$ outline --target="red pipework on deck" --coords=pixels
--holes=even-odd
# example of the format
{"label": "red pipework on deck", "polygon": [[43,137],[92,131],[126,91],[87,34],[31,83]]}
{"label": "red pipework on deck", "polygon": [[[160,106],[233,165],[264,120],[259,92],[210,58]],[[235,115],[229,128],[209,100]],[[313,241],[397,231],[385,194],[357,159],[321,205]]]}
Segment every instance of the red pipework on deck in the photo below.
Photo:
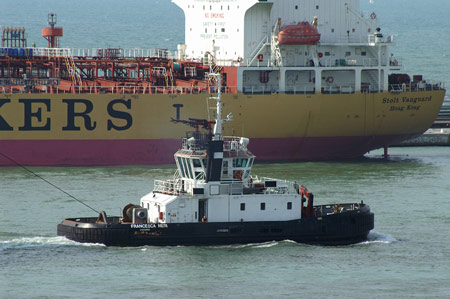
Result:
{"label": "red pipework on deck", "polygon": [[27,44],[25,36],[25,28],[15,27],[7,27],[2,29],[2,48],[23,48],[27,47]]}

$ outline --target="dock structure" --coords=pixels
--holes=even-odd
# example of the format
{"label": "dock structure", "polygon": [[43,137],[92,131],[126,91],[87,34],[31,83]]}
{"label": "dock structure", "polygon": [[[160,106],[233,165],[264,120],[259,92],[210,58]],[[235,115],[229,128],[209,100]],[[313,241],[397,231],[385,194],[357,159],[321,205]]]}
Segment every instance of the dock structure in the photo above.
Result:
{"label": "dock structure", "polygon": [[402,142],[398,144],[391,145],[392,147],[421,146],[450,146],[450,98],[446,97],[443,105],[436,119],[433,123],[430,129],[423,134],[415,138],[408,140]]}
{"label": "dock structure", "polygon": [[450,129],[429,129],[423,134],[413,139],[408,140],[396,145],[393,145],[393,147],[420,146],[450,146]]}

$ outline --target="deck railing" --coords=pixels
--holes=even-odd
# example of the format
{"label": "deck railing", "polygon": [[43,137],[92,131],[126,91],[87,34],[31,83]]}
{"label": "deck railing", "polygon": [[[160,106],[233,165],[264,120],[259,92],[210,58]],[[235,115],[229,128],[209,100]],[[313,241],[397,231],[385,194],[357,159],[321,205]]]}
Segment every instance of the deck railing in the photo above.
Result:
{"label": "deck railing", "polygon": [[[34,86],[0,86],[0,93],[39,94],[131,94],[135,95],[146,94],[159,94],[163,95],[174,94],[180,94],[184,95],[195,94],[209,94],[218,92],[215,87],[184,87],[176,86],[172,87],[160,86],[71,86],[64,88],[60,88],[43,85],[38,87]],[[311,85],[297,86],[287,86],[283,93],[277,86],[252,85],[243,87],[242,93],[249,95],[274,94],[282,93],[289,94],[313,94],[317,91]],[[445,89],[445,85],[443,82],[431,81],[405,84],[390,84],[388,90],[391,92],[405,92],[409,91],[413,92],[439,90]],[[322,87],[321,93],[326,94],[347,94],[356,92],[355,85],[331,85]],[[378,85],[370,84],[361,87],[361,92],[367,92],[374,93],[379,92]],[[234,86],[222,87],[222,93],[227,94],[236,94],[238,89]]]}

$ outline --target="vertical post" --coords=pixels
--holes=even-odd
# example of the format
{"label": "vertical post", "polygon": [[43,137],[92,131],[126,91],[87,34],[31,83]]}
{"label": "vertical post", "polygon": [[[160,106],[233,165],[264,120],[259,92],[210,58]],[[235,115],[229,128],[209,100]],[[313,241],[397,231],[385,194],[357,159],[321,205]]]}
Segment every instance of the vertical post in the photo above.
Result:
{"label": "vertical post", "polygon": [[387,158],[389,156],[388,151],[388,146],[385,146],[384,149],[384,158]]}

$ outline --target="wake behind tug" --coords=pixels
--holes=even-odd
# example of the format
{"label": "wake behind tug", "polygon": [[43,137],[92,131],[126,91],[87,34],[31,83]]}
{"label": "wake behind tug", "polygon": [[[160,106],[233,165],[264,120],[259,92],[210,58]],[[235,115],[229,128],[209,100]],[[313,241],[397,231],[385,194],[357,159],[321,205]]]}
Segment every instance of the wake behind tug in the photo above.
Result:
{"label": "wake behind tug", "polygon": [[[123,210],[122,217],[108,217],[104,211],[96,218],[67,218],[58,225],[57,234],[79,242],[101,243],[112,246],[177,245],[209,245],[255,243],[271,241],[292,240],[298,242],[311,244],[334,245],[352,244],[366,240],[369,232],[374,226],[374,215],[367,204],[361,203],[318,205],[314,206],[314,195],[298,183],[250,175],[255,157],[248,149],[249,139],[240,137],[222,137],[222,123],[232,120],[232,113],[225,120],[221,119],[221,95],[220,76],[213,76],[218,85],[217,107],[216,120],[212,121],[197,119],[190,119],[186,121],[172,120],[186,124],[195,128],[194,132],[188,132],[182,143],[182,148],[174,154],[177,167],[173,180],[155,180],[153,191],[141,198],[140,205],[129,204]],[[201,133],[201,126],[207,131]]]}

